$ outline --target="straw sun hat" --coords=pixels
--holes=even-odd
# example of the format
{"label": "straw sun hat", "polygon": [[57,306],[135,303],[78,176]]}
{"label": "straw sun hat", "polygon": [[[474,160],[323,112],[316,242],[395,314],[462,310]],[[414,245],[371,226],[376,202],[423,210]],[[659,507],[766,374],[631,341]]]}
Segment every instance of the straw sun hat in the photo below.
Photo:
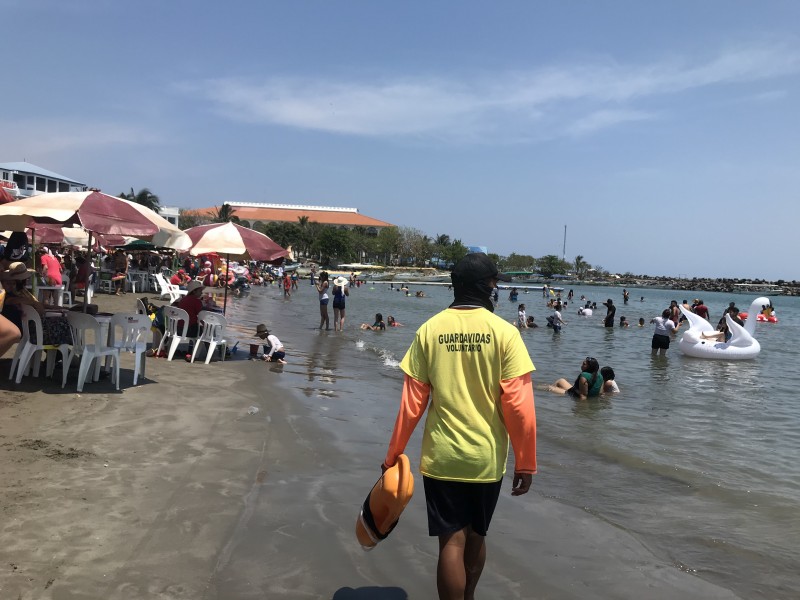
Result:
{"label": "straw sun hat", "polygon": [[345,277],[341,276],[339,276],[333,281],[334,285],[339,286],[344,286],[348,285],[348,281]]}
{"label": "straw sun hat", "polygon": [[6,270],[0,272],[0,277],[5,280],[21,280],[29,278],[34,271],[32,269],[28,269],[24,262],[12,262]]}

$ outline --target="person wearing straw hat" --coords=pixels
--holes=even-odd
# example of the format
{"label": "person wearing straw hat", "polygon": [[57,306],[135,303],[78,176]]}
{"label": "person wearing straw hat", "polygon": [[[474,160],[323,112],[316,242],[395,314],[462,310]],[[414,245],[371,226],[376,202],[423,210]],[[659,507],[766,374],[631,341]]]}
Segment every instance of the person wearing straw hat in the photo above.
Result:
{"label": "person wearing straw hat", "polygon": [[36,299],[26,286],[28,280],[34,272],[22,262],[13,262],[0,275],[6,296],[2,308],[2,316],[9,320],[22,332],[23,318],[22,305],[29,305],[42,317],[43,339],[41,343],[49,345],[56,345],[64,343],[72,343],[72,338],[68,323],[65,317],[60,315],[45,318],[46,308],[57,308],[44,304]]}
{"label": "person wearing straw hat", "polygon": [[427,506],[429,535],[438,537],[437,587],[441,598],[473,598],[486,558],[485,538],[499,496],[507,459],[509,436],[513,447],[515,463],[511,494],[516,497],[529,491],[536,468],[536,423],[531,373],[535,368],[517,327],[493,313],[492,293],[498,281],[507,281],[511,278],[500,273],[485,253],[470,253],[458,262],[451,273],[455,302],[422,325],[400,365],[405,377],[400,406],[382,470],[392,467],[404,451],[413,431],[427,409],[420,461]]}
{"label": "person wearing straw hat", "polygon": [[[265,324],[258,324],[256,331],[256,337],[266,341],[266,347],[263,356],[263,360],[269,362],[278,362],[286,365],[285,356],[285,348],[279,339],[267,329]],[[253,356],[252,347],[251,345],[251,357]]]}
{"label": "person wearing straw hat", "polygon": [[333,283],[333,301],[334,323],[334,331],[342,331],[345,319],[345,297],[349,296],[348,281],[344,276],[338,276]]}

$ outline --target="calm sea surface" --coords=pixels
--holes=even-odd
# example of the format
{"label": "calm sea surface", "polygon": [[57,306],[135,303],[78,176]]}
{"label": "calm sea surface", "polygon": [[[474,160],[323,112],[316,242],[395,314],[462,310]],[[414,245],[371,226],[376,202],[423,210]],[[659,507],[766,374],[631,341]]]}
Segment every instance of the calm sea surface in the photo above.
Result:
{"label": "calm sea surface", "polygon": [[[582,509],[633,534],[658,555],[681,568],[736,591],[744,598],[800,598],[800,405],[796,388],[800,383],[800,297],[771,297],[780,323],[758,325],[755,334],[763,349],[755,360],[734,362],[700,360],[681,355],[675,340],[666,357],[651,357],[652,319],[671,301],[703,297],[715,325],[730,300],[746,311],[756,295],[687,292],[631,288],[631,303],[622,305],[622,288],[573,287],[576,302],[562,312],[567,324],[559,335],[543,326],[549,311],[540,292],[520,293],[519,299],[542,327],[521,332],[534,362],[540,470],[534,482],[537,493]],[[305,280],[289,302],[284,302],[277,288],[256,288],[241,298],[229,299],[228,315],[244,340],[257,323],[265,320],[287,347],[290,365],[325,369],[334,379],[340,370],[387,393],[375,393],[375,402],[386,403],[386,427],[390,429],[396,412],[402,374],[397,366],[420,324],[451,302],[451,294],[445,286],[410,286],[425,291],[426,298],[408,297],[377,281],[351,291],[344,334],[314,331],[319,322],[317,294]],[[561,377],[573,381],[585,356],[595,356],[601,364],[614,366],[622,393],[610,399],[582,403],[538,388]],[[576,315],[581,295],[600,304],[610,297],[618,305],[616,319],[625,314],[631,328],[602,328],[602,305],[591,318]],[[381,332],[359,331],[361,322],[372,323],[375,312],[393,316],[406,327]],[[496,314],[515,322],[517,307],[502,290]],[[314,356],[305,340],[320,336],[330,338],[326,356]],[[636,326],[641,316],[647,324],[642,328]]]}

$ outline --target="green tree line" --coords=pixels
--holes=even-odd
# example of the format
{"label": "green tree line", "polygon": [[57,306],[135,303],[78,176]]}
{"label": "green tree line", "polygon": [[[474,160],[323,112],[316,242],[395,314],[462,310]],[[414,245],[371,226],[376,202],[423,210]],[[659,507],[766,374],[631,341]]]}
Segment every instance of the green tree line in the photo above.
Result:
{"label": "green tree line", "polygon": [[[437,267],[445,269],[467,254],[467,248],[460,239],[452,239],[448,234],[438,234],[432,237],[417,229],[406,227],[391,227],[380,229],[377,236],[363,227],[345,228],[318,223],[303,215],[297,222],[273,222],[257,225],[255,229],[267,235],[284,248],[290,247],[298,260],[310,259],[326,264],[361,262],[395,266]],[[574,261],[566,261],[554,255],[548,255],[537,258],[530,255],[512,253],[508,257],[490,253],[491,257],[502,271],[520,271],[540,274],[544,277],[567,274],[581,279],[608,274],[601,266],[592,267],[582,256],[577,256]],[[210,216],[200,216],[189,210],[181,210],[180,225],[183,230],[204,223],[229,221],[240,222],[234,211],[229,205],[221,205]]]}
{"label": "green tree line", "polygon": [[[296,222],[272,222],[257,225],[255,229],[263,233],[285,248],[291,248],[297,259],[312,259],[324,264],[363,262],[387,265],[448,268],[469,251],[460,239],[452,239],[447,233],[431,237],[414,228],[402,227],[381,228],[376,236],[364,227],[345,228],[321,224],[303,216]],[[502,271],[520,271],[540,274],[545,277],[570,274],[582,280],[591,275],[607,275],[606,271],[600,266],[591,267],[579,254],[572,263],[553,255],[538,257],[513,253],[508,256],[489,254]],[[209,215],[201,215],[189,209],[180,209],[180,227],[184,229],[207,223],[230,221],[240,223],[234,208],[227,204],[222,204]],[[146,187],[137,192],[132,187],[129,193],[121,192],[120,197],[145,206],[157,213],[160,209],[160,199]]]}

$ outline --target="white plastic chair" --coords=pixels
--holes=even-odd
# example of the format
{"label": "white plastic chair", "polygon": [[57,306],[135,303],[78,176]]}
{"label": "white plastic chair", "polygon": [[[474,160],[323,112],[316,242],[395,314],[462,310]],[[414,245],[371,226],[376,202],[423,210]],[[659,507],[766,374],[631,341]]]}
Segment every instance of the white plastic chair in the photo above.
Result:
{"label": "white plastic chair", "polygon": [[[74,356],[81,356],[77,388],[77,392],[82,392],[86,378],[93,361],[98,360],[106,356],[111,356],[114,360],[114,370],[112,374],[112,382],[116,384],[116,389],[119,390],[119,363],[120,355],[119,348],[107,346],[102,338],[101,326],[93,316],[77,312],[68,312],[67,316],[72,332],[73,344],[64,362],[64,375],[62,389],[65,385],[68,370]],[[89,343],[87,333],[92,331],[94,338],[94,343]],[[99,380],[99,361],[98,366],[95,370],[94,381]]]}
{"label": "white plastic chair", "polygon": [[115,283],[110,279],[99,279],[98,282],[100,291],[112,294],[115,292]]}
{"label": "white plastic chair", "polygon": [[136,302],[136,308],[137,314],[143,315],[147,315],[147,309],[141,299],[137,299]]}
{"label": "white plastic chair", "polygon": [[[108,346],[117,348],[120,352],[127,351],[135,354],[135,365],[133,381],[133,386],[137,385],[139,375],[145,378],[145,355],[147,348],[147,337],[152,323],[146,314],[129,314],[122,313],[113,315],[109,324],[108,337]],[[111,356],[107,356],[106,361],[107,366]],[[116,335],[119,329],[119,336]]]}
{"label": "white plastic chair", "polygon": [[[66,373],[67,356],[70,348],[68,344],[54,345],[43,345],[43,328],[40,315],[34,308],[28,305],[22,305],[22,336],[13,359],[9,376],[9,380],[13,379],[16,370],[16,383],[20,383],[23,375],[27,373],[32,367],[34,377],[38,377],[41,361],[41,351],[46,352],[47,362],[46,374],[49,378],[53,374],[55,366],[55,351],[61,352],[64,366],[64,372]],[[32,342],[31,329],[31,324],[35,333],[36,343]]]}
{"label": "white plastic chair", "polygon": [[[189,318],[188,314],[185,310],[171,306],[163,306],[163,315],[165,323],[165,331],[159,344],[157,354],[161,353],[167,339],[170,339],[170,347],[168,353],[168,361],[172,360],[175,352],[180,343],[185,342],[196,341],[197,338],[188,336]],[[179,323],[182,322],[182,324],[179,331]]]}
{"label": "white plastic chair", "polygon": [[67,278],[63,283],[61,294],[61,301],[59,305],[68,308],[72,307],[72,294],[69,290],[69,281]]}
{"label": "white plastic chair", "polygon": [[191,362],[193,363],[198,349],[202,342],[208,343],[208,349],[205,361],[205,365],[209,363],[215,349],[219,344],[221,351],[221,360],[224,361],[227,343],[225,336],[227,323],[224,316],[214,312],[208,311],[201,311],[198,315],[198,321],[202,324],[202,328],[192,353]]}
{"label": "white plastic chair", "polygon": [[181,297],[187,294],[187,290],[180,290],[178,286],[168,283],[163,275],[157,273],[155,276],[159,285],[160,295],[160,299],[164,299],[165,297],[169,297],[170,302],[173,303]]}

